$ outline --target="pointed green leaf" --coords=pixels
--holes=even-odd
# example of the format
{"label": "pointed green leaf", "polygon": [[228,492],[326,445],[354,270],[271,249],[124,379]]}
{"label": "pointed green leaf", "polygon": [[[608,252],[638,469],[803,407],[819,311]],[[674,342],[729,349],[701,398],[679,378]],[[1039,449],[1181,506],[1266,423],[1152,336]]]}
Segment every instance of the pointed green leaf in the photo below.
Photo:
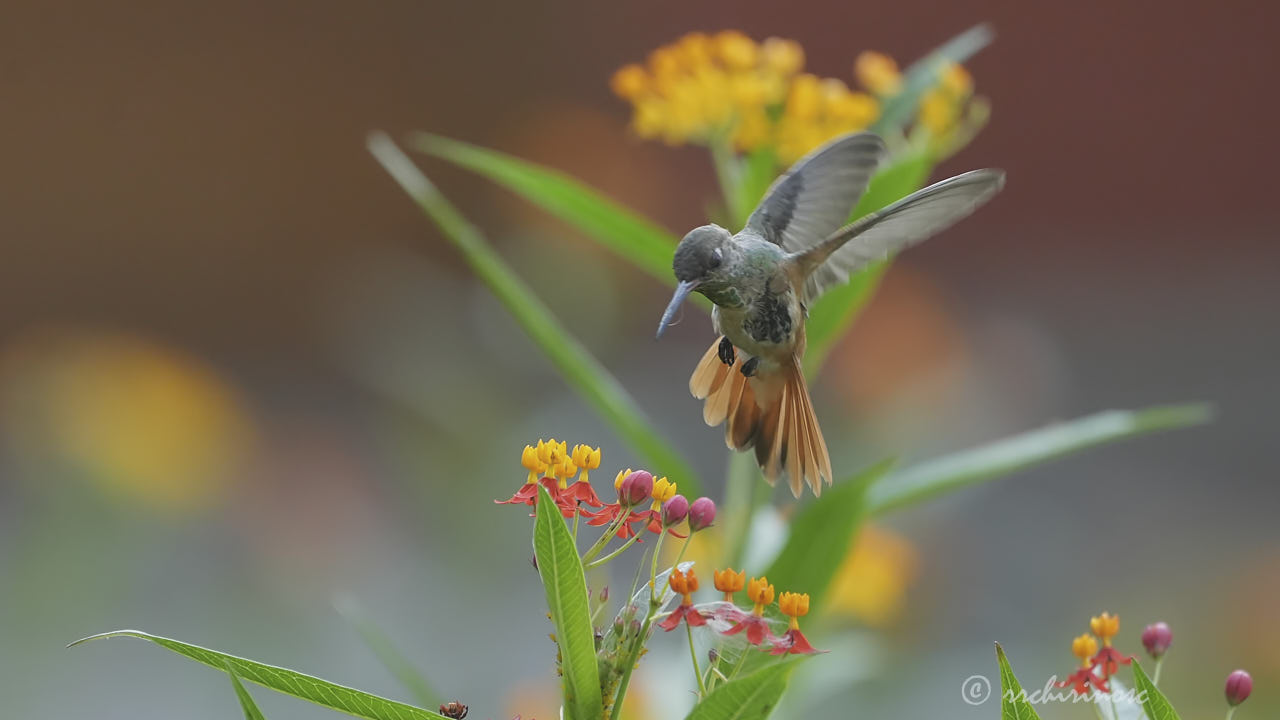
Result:
{"label": "pointed green leaf", "polygon": [[[806,327],[807,348],[805,357],[807,374],[812,378],[819,372],[832,348],[844,334],[871,297],[888,267],[888,260],[870,265],[853,274],[846,284],[830,288],[813,306]],[[923,187],[933,167],[932,159],[925,152],[914,152],[894,159],[875,175],[851,215],[851,219],[856,219],[886,206]]]}
{"label": "pointed green leaf", "polygon": [[773,664],[719,686],[712,691],[691,711],[685,720],[763,720],[768,717],[778,703],[785,690],[794,661]]}
{"label": "pointed green leaf", "polygon": [[1152,682],[1136,660],[1132,664],[1135,688],[1148,720],[1181,720],[1168,700]]}
{"label": "pointed green leaf", "polygon": [[539,484],[533,540],[535,555],[560,650],[564,687],[564,707],[569,720],[593,720],[601,715],[602,703],[588,595],[583,567],[572,537],[557,507],[546,488]]}
{"label": "pointed green leaf", "polygon": [[585,184],[563,173],[493,150],[428,133],[417,133],[409,142],[419,150],[471,170],[514,192],[553,215],[574,226],[603,245],[668,285],[675,285],[670,263],[677,240],[672,233],[604,196]]}
{"label": "pointed green leaf", "polygon": [[876,515],[915,504],[938,495],[1005,476],[1014,472],[1095,446],[1154,432],[1183,428],[1205,423],[1210,417],[1210,409],[1204,403],[1153,407],[1136,411],[1106,411],[1013,436],[997,442],[919,464],[889,475],[871,487],[868,500],[869,514]]}
{"label": "pointed green leaf", "polygon": [[1007,658],[1001,646],[997,642],[996,647],[999,667],[1001,686],[1001,720],[1040,720],[1038,716],[1012,671]]}
{"label": "pointed green leaf", "polygon": [[229,669],[238,676],[277,691],[367,720],[445,720],[442,715],[287,669],[265,664],[167,638],[135,630],[120,630],[92,636],[74,642],[69,647],[97,639],[124,636],[144,639],[177,653],[225,672]]}
{"label": "pointed green leaf", "polygon": [[809,593],[812,605],[820,606],[824,595],[848,551],[851,541],[865,514],[865,498],[867,486],[887,472],[893,463],[887,459],[869,468],[852,478],[837,482],[802,509],[790,524],[791,532],[783,548],[766,573],[768,580],[780,590]]}
{"label": "pointed green leaf", "polygon": [[338,611],[352,626],[374,655],[384,666],[411,694],[415,701],[424,706],[428,707],[440,704],[440,695],[434,691],[411,661],[399,650],[389,636],[374,623],[352,599],[345,598],[336,604]]}
{"label": "pointed green leaf", "polygon": [[265,719],[252,697],[244,687],[239,678],[230,664],[225,664],[225,669],[229,676],[236,694],[239,700],[245,716],[245,720],[265,720]]}
{"label": "pointed green leaf", "polygon": [[907,68],[904,74],[901,92],[886,101],[879,118],[872,129],[882,135],[896,134],[913,117],[921,99],[927,91],[937,85],[943,72],[950,63],[962,63],[991,42],[995,35],[988,25],[978,25],[953,38]]}
{"label": "pointed green leaf", "polygon": [[466,220],[399,148],[385,134],[377,133],[369,137],[368,148],[371,153],[457,248],[472,269],[558,369],[563,378],[582,395],[622,438],[660,474],[678,478],[681,487],[691,496],[698,493],[698,480],[692,469],[658,433],[624,388],[559,322],[533,291],[509,267],[474,226]]}

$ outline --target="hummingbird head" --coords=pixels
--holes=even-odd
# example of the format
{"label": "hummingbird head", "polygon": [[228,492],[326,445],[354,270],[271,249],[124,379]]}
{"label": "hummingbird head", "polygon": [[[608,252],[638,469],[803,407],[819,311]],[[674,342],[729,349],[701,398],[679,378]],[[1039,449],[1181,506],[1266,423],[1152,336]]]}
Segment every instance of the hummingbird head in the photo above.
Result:
{"label": "hummingbird head", "polygon": [[676,249],[673,261],[673,271],[679,284],[661,320],[656,336],[661,337],[679,307],[693,290],[697,290],[705,295],[709,289],[724,286],[728,280],[724,266],[732,236],[727,230],[717,225],[711,224],[695,228],[683,238]]}

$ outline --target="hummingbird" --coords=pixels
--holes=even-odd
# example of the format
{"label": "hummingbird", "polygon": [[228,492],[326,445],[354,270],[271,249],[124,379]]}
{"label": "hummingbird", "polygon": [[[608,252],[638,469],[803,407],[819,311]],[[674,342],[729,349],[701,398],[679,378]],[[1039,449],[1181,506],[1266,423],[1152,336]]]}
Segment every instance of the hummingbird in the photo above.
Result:
{"label": "hummingbird", "polygon": [[882,138],[870,132],[841,135],[806,155],[773,183],[741,231],[735,234],[713,223],[696,228],[683,237],[674,252],[673,269],[678,285],[657,329],[659,339],[688,295],[696,291],[713,302],[712,321],[718,336],[696,367],[688,384],[694,397],[704,401],[703,418],[710,427],[726,423],[725,440],[730,450],[755,450],[756,461],[770,485],[783,478],[798,498],[806,484],[816,496],[833,481],[830,457],[802,372],[807,311],[826,289],[847,281],[852,272],[922,241],[976,210],[1004,186],[1004,172],[996,169],[973,170],[935,183],[883,208],[845,224],[887,152]]}

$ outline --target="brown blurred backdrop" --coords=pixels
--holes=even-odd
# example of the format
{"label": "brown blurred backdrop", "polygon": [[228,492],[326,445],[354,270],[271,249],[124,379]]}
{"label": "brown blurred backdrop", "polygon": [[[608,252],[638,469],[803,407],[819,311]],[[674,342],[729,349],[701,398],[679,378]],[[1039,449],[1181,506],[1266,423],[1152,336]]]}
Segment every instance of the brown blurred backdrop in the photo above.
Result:
{"label": "brown blurred backdrop", "polygon": [[[1274,202],[1279,9],[1267,3],[595,2],[523,3],[38,3],[8,2],[0,32],[0,403],[0,572],[0,693],[16,716],[232,717],[234,702],[216,677],[148,648],[98,646],[65,653],[59,646],[84,634],[130,624],[395,693],[350,633],[332,625],[331,594],[354,589],[439,683],[463,696],[507,695],[514,681],[543,686],[541,628],[503,629],[509,613],[538,614],[476,568],[501,567],[528,583],[522,526],[477,541],[475,555],[460,554],[456,540],[492,526],[488,499],[502,494],[519,445],[550,433],[613,446],[608,468],[632,459],[564,387],[363,147],[367,132],[425,129],[504,150],[570,171],[678,232],[700,223],[715,181],[701,150],[642,143],[626,134],[627,110],[606,88],[612,70],[689,31],[729,28],[801,41],[810,71],[847,78],[857,51],[876,48],[907,62],[977,21],[992,22],[998,40],[968,65],[995,112],[983,134],[941,172],[994,164],[1010,173],[1005,195],[969,222],[903,259],[827,374],[835,403],[853,404],[846,469],[889,455],[926,456],[1092,410],[1188,399],[1215,401],[1221,417],[1212,427],[1107,450],[894,519],[924,559],[903,620],[883,637],[888,657],[850,697],[878,714],[991,716],[995,708],[958,707],[954,690],[967,675],[990,671],[990,640],[1014,644],[1030,679],[1068,670],[1067,642],[1091,612],[1121,611],[1129,632],[1156,618],[1174,623],[1183,657],[1166,671],[1190,713],[1217,711],[1220,679],[1250,662],[1260,689],[1240,717],[1274,714],[1280,638],[1275,425],[1280,206]],[[422,165],[532,281],[568,250],[585,249],[580,280],[544,290],[553,306],[639,397],[698,467],[715,477],[724,458],[681,388],[708,329],[693,316],[661,347],[648,342],[665,290],[500,190],[435,162]],[[152,458],[153,417],[172,418],[174,458]],[[265,701],[270,718],[324,716],[298,703]],[[494,700],[482,717],[521,709]],[[519,649],[494,659],[500,637]]]}

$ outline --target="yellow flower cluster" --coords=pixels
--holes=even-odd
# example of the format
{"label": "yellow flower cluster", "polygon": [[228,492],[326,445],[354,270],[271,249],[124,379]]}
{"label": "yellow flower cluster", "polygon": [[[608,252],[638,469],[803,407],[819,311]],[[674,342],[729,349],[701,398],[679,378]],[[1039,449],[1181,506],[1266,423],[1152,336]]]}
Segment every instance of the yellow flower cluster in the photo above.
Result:
{"label": "yellow flower cluster", "polygon": [[[758,43],[738,31],[728,30],[716,34],[690,33],[674,43],[652,51],[645,65],[630,64],[615,72],[611,82],[612,91],[633,105],[633,128],[641,137],[661,139],[669,144],[731,144],[734,149],[745,152],[772,146],[781,162],[789,164],[836,135],[867,128],[879,118],[881,101],[898,93],[903,82],[895,61],[881,53],[861,53],[854,65],[854,74],[866,92],[850,89],[843,80],[803,73],[804,51],[796,42],[773,37]],[[960,66],[950,67],[941,83],[923,98],[919,119],[938,138],[953,129],[972,90],[972,80]]]}
{"label": "yellow flower cluster", "polygon": [[540,439],[536,446],[525,445],[521,455],[521,465],[529,471],[527,483],[535,483],[539,477],[547,476],[558,478],[560,487],[565,488],[570,480],[582,469],[582,481],[586,482],[588,478],[588,471],[599,467],[601,460],[601,449],[579,444],[569,450],[566,442],[552,438],[548,442]]}

